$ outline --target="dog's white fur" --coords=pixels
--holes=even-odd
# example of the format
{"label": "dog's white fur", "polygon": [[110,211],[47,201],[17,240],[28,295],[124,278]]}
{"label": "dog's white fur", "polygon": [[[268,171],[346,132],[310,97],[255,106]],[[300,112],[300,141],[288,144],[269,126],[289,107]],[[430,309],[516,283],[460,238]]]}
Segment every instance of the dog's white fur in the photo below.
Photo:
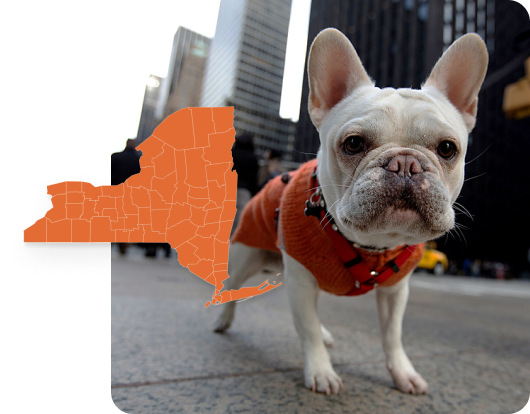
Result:
{"label": "dog's white fur", "polygon": [[[308,66],[310,88],[309,111],[312,120],[320,135],[321,147],[318,153],[318,178],[330,212],[343,235],[352,242],[379,248],[389,248],[404,244],[415,244],[438,237],[454,227],[454,214],[452,206],[462,187],[468,134],[474,126],[477,109],[477,96],[486,72],[488,58],[485,46],[478,35],[468,34],[456,41],[439,60],[421,90],[376,88],[366,73],[354,49],[345,36],[335,29],[326,29],[317,36],[312,45]],[[313,275],[300,263],[282,251],[284,276],[296,329],[300,337],[304,354],[304,375],[306,387],[319,392],[338,393],[343,383],[332,367],[326,347],[333,343],[332,335],[320,324],[317,312],[318,285]],[[393,286],[377,288],[376,293],[383,346],[387,367],[398,389],[411,394],[425,394],[428,389],[427,383],[415,370],[403,348],[401,337],[402,321],[408,296],[409,275]],[[266,266],[271,255],[267,252],[235,242],[231,247],[226,289],[238,289],[246,279]],[[229,327],[234,315],[235,302],[228,302],[215,323],[215,331],[223,331]],[[344,152],[344,141],[352,136],[361,136],[366,147],[361,153],[352,155]],[[395,186],[406,181],[413,204],[397,204]],[[456,154],[450,159],[444,159],[438,152],[438,145],[447,140],[455,144]]]}

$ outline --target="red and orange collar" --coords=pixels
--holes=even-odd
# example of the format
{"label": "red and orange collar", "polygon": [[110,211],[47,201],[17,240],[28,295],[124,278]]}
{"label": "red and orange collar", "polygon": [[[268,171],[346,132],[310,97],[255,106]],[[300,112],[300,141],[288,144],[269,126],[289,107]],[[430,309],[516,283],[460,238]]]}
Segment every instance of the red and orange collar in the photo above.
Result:
{"label": "red and orange collar", "polygon": [[[327,212],[326,205],[316,174],[316,166],[312,176],[314,183],[315,191],[306,202],[306,207],[303,213],[307,216],[314,216],[319,220],[322,228],[327,234],[340,257],[343,262],[345,268],[351,273],[355,280],[355,286],[356,294],[366,293],[384,282],[399,271],[403,264],[412,256],[418,245],[403,245],[391,250],[367,251],[361,247],[357,247],[343,236],[334,222],[332,217]],[[371,269],[367,264],[368,259],[372,263],[381,263],[382,265]],[[386,260],[389,257],[395,258]]]}

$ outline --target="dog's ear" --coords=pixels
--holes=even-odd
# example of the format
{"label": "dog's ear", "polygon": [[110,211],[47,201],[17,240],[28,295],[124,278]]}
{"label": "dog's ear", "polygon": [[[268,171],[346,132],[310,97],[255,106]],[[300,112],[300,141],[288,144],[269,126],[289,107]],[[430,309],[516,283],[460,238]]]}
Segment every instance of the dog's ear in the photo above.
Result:
{"label": "dog's ear", "polygon": [[443,93],[462,115],[468,131],[470,133],[475,124],[478,100],[478,94],[487,71],[488,57],[486,46],[482,40],[477,34],[469,33],[456,40],[445,52],[435,65],[429,77],[422,88],[432,86]]}
{"label": "dog's ear", "polygon": [[320,32],[315,39],[311,47],[308,64],[309,85],[310,89],[308,106],[309,114],[317,130],[328,112],[340,101],[347,96],[357,87],[364,84],[371,84],[371,80],[366,73],[356,52],[348,39],[338,30],[329,28]]}

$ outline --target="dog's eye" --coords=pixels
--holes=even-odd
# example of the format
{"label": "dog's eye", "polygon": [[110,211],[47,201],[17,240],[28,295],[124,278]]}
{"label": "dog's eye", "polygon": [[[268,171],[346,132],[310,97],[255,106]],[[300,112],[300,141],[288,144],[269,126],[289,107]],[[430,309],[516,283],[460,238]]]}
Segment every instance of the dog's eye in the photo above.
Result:
{"label": "dog's eye", "polygon": [[449,159],[453,157],[456,154],[457,150],[455,145],[452,141],[445,140],[440,143],[437,149],[438,154],[443,158],[445,159]]}
{"label": "dog's eye", "polygon": [[346,154],[352,155],[356,154],[360,152],[364,149],[364,140],[359,136],[354,135],[352,136],[348,136],[343,145],[344,150]]}

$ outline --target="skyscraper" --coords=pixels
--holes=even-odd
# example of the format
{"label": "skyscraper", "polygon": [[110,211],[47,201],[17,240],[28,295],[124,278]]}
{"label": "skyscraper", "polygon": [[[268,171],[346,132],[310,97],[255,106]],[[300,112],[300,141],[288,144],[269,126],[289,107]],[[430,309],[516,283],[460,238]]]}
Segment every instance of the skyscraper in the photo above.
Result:
{"label": "skyscraper", "polygon": [[280,118],[279,111],[283,77],[287,36],[290,18],[291,0],[221,0],[218,21],[215,35],[212,41],[206,68],[200,106],[234,106],[234,125],[237,135],[247,131],[253,134],[258,152],[268,149],[276,149],[283,152],[287,150],[290,120]]}
{"label": "skyscraper", "polygon": [[[167,77],[162,81],[160,97],[156,115],[160,122],[166,117],[177,110],[185,107],[198,106],[198,97],[194,97],[195,94],[200,96],[200,93],[205,62],[211,39],[183,27],[179,27],[174,37]],[[190,81],[194,85],[185,84]]]}
{"label": "skyscraper", "polygon": [[151,74],[147,82],[144,97],[136,141],[137,145],[142,142],[151,135],[153,131],[160,122],[156,118],[155,113],[156,111],[160,93],[161,78]]}
{"label": "skyscraper", "polygon": [[[179,27],[174,37],[167,77],[161,78],[151,75],[150,80],[151,84],[158,83],[156,90],[148,83],[146,89],[137,139],[138,144],[149,137],[157,126],[170,114],[186,107],[199,106],[199,101],[204,67],[210,39],[183,27]],[[156,82],[151,80],[156,78]]]}
{"label": "skyscraper", "polygon": [[182,58],[182,62],[177,76],[177,80],[172,81],[171,86],[164,110],[164,118],[181,109],[189,107],[199,107],[205,65],[208,52],[208,44],[201,39],[197,39],[196,41],[191,43],[189,50],[186,56]]}
{"label": "skyscraper", "polygon": [[466,171],[466,181],[458,201],[474,216],[472,220],[464,215],[457,216],[457,221],[470,230],[462,229],[466,242],[450,239],[444,247],[450,256],[460,260],[467,258],[501,262],[510,265],[514,276],[522,275],[524,271],[530,278],[530,239],[527,234],[530,229],[530,219],[528,204],[530,170],[527,166],[527,155],[530,151],[530,118],[508,120],[502,110],[503,93],[506,86],[517,81],[525,75],[524,59],[530,56],[530,22],[527,11],[518,3],[506,0],[458,0],[445,2],[444,23],[444,43],[450,42],[449,32],[456,38],[460,33],[475,30],[486,42],[490,58],[488,72],[479,97],[477,124],[469,138]]}

